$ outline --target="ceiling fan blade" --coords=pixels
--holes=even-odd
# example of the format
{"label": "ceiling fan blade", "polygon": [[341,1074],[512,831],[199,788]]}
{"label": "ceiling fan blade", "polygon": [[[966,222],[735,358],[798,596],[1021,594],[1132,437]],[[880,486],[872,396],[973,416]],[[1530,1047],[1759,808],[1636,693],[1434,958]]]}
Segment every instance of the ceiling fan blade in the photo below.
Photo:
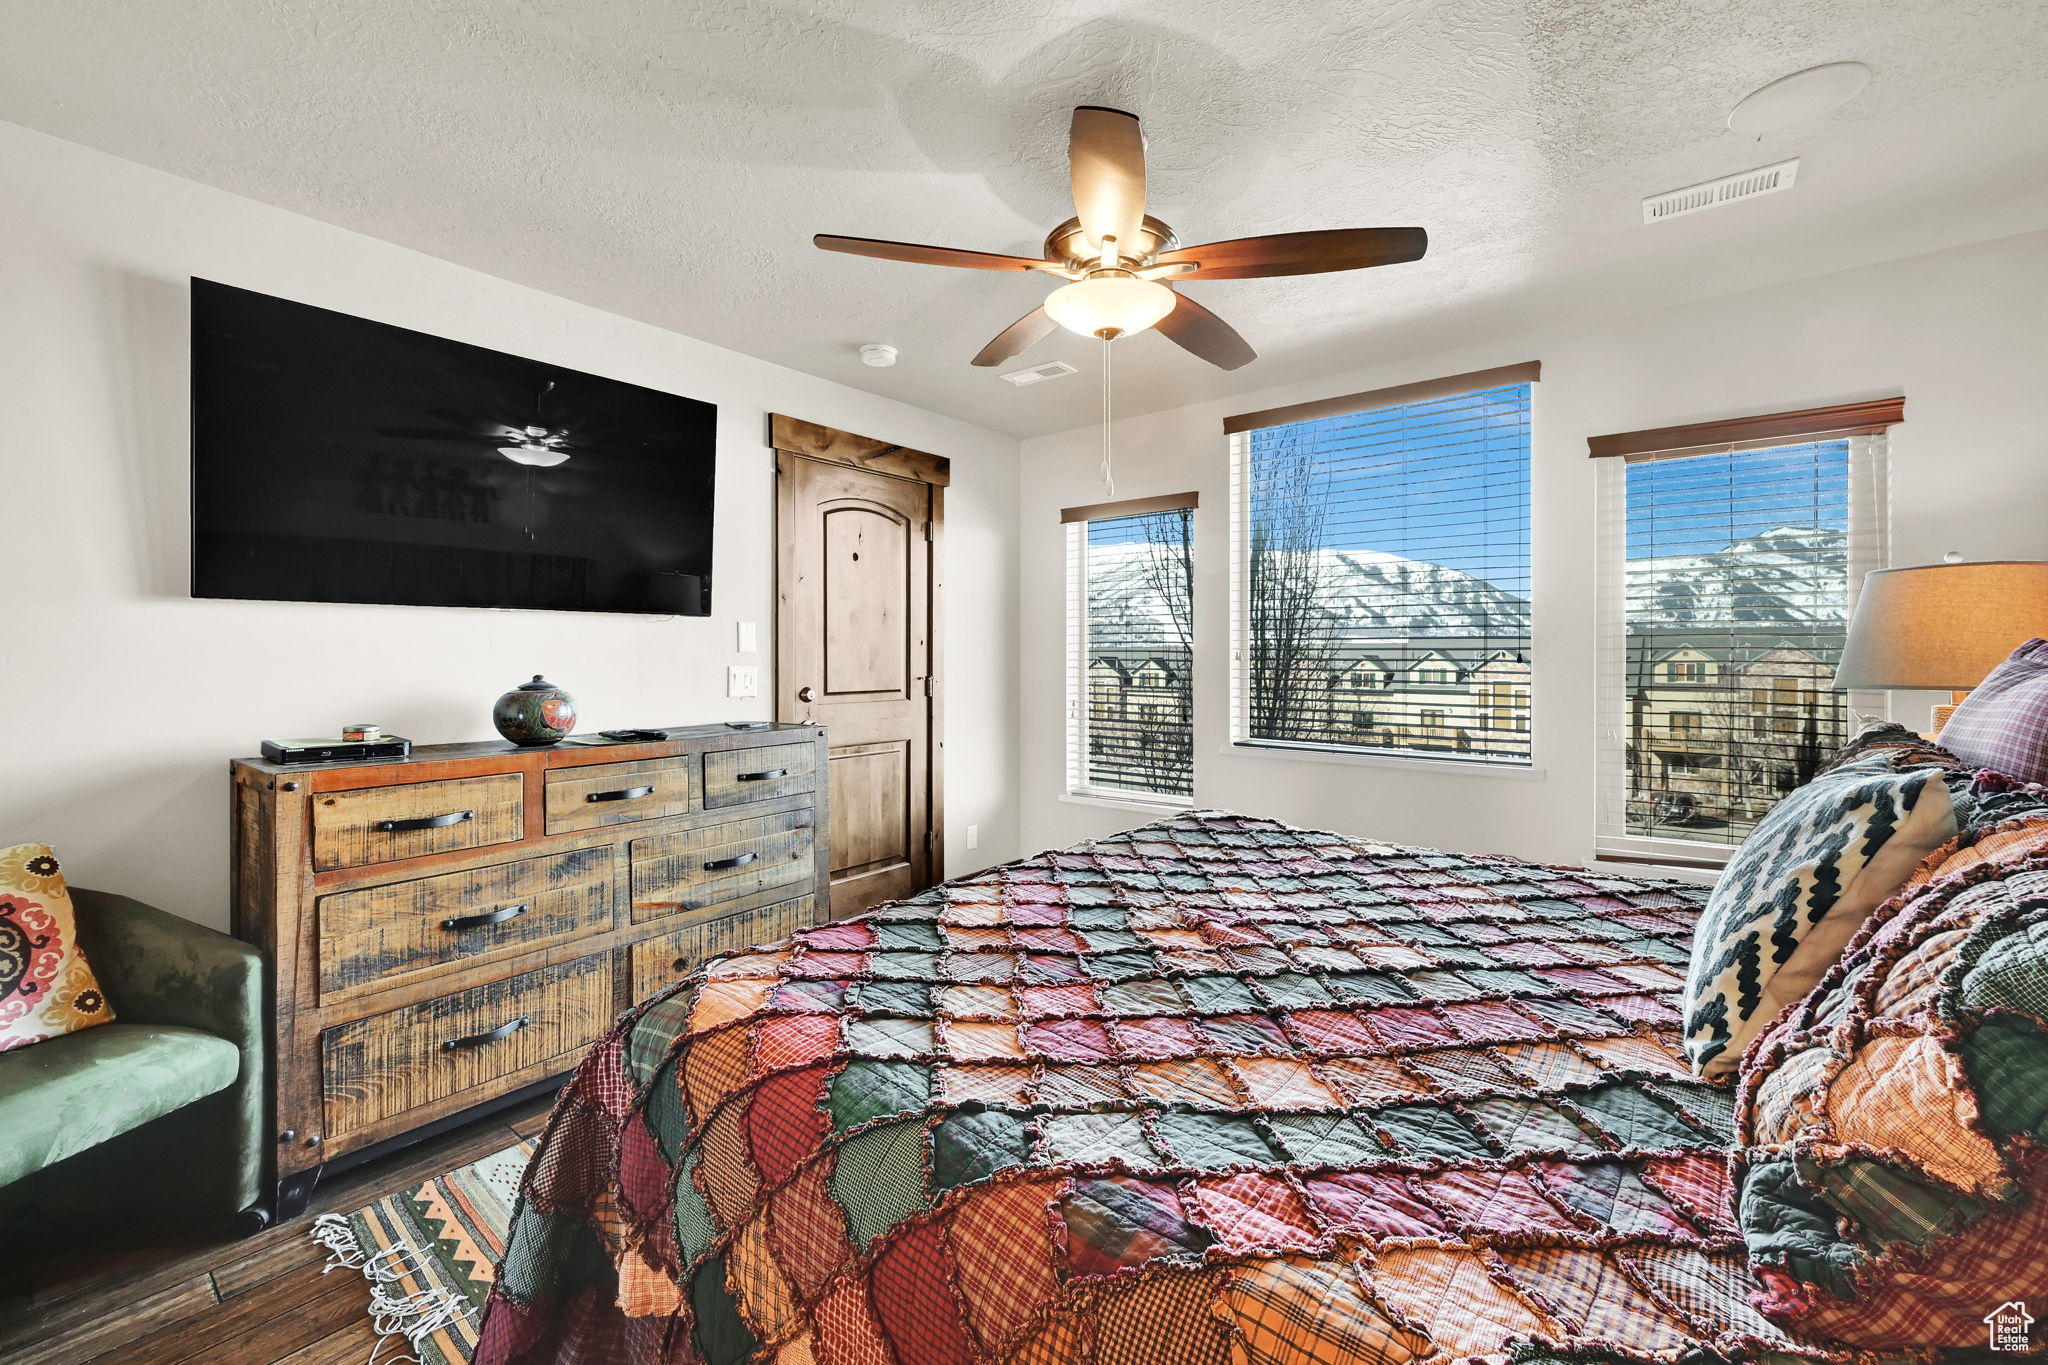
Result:
{"label": "ceiling fan blade", "polygon": [[1025,315],[985,345],[970,363],[976,366],[994,366],[1014,357],[1038,342],[1055,330],[1058,324],[1041,307]]}
{"label": "ceiling fan blade", "polygon": [[1319,230],[1258,236],[1180,248],[1160,255],[1157,264],[1195,262],[1199,268],[1185,278],[1202,279],[1256,278],[1350,270],[1412,261],[1424,255],[1428,242],[1426,230],[1418,227]]}
{"label": "ceiling fan blade", "polygon": [[1038,259],[876,239],[817,234],[812,240],[819,249],[874,258],[920,264],[998,271],[1020,271],[1058,267],[1058,263]]}
{"label": "ceiling fan blade", "polygon": [[1226,370],[1235,370],[1257,358],[1256,352],[1233,328],[1208,309],[1183,294],[1173,309],[1155,325],[1156,329],[1196,356]]}
{"label": "ceiling fan blade", "polygon": [[433,428],[379,427],[376,432],[380,435],[396,439],[465,441],[478,442],[506,439],[503,435],[485,431],[468,431]]}
{"label": "ceiling fan blade", "polygon": [[1070,176],[1076,213],[1087,240],[1099,251],[1102,238],[1112,236],[1127,248],[1135,242],[1143,224],[1146,184],[1143,142],[1138,118],[1128,113],[1096,106],[1081,106],[1074,109],[1070,132]]}

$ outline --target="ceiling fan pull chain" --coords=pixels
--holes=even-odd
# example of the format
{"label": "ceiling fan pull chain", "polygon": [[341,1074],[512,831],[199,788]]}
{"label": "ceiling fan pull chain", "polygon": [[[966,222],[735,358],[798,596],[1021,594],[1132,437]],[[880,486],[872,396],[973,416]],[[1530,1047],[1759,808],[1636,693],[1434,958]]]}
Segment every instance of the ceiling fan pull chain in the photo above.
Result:
{"label": "ceiling fan pull chain", "polygon": [[1113,499],[1115,494],[1112,458],[1112,437],[1111,432],[1112,410],[1111,395],[1112,339],[1104,336],[1102,343],[1102,441],[1101,472],[1106,496]]}

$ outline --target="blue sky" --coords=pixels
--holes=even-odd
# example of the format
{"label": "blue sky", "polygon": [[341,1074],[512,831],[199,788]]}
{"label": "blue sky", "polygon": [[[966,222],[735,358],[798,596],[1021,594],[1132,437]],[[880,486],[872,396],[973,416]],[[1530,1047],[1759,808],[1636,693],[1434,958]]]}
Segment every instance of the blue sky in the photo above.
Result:
{"label": "blue sky", "polygon": [[1848,529],[1848,443],[1842,439],[1630,465],[1628,471],[1629,526],[1628,553],[1631,558],[1710,553],[1748,536],[1781,526],[1824,526]]}
{"label": "blue sky", "polygon": [[[1255,473],[1272,466],[1291,441],[1308,454],[1323,494],[1323,544],[1330,548],[1380,551],[1460,570],[1521,596],[1528,594],[1529,434],[1530,385],[1523,384],[1253,432],[1254,502],[1261,496]],[[1847,526],[1848,507],[1846,442],[1838,440],[1629,466],[1629,556],[1704,554],[1764,530],[1787,525]],[[1137,518],[1090,524],[1089,543],[1112,546],[1145,538]]]}
{"label": "blue sky", "polygon": [[1258,431],[1252,435],[1254,469],[1297,441],[1310,453],[1326,494],[1323,544],[1332,548],[1379,551],[1441,565],[1484,578],[1518,595],[1527,595],[1530,385],[1520,384]]}

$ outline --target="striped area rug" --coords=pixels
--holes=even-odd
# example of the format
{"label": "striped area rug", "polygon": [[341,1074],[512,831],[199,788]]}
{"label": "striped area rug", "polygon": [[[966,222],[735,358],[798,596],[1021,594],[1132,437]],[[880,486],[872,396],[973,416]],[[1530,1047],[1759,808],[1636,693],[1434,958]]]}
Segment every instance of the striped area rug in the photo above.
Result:
{"label": "striped area rug", "polygon": [[457,1169],[392,1193],[349,1215],[323,1215],[315,1220],[310,1235],[329,1250],[329,1268],[357,1268],[370,1283],[372,1324],[384,1339],[403,1338],[421,1365],[467,1365],[473,1354],[481,1314],[510,1225],[520,1179],[535,1144],[529,1139]]}

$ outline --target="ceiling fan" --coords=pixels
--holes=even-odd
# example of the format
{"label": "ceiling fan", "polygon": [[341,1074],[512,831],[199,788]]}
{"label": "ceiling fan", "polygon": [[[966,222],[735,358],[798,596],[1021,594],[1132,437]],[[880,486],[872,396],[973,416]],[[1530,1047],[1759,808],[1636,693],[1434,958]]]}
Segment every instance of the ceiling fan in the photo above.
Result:
{"label": "ceiling fan", "polygon": [[379,427],[379,433],[390,437],[487,445],[510,462],[531,468],[552,468],[569,461],[575,453],[586,453],[613,445],[600,438],[595,441],[568,425],[545,423],[542,404],[557,386],[554,380],[535,381],[532,417],[519,424],[494,422],[462,423],[450,415],[451,427]]}
{"label": "ceiling fan", "polygon": [[1109,340],[1155,327],[1184,349],[1223,369],[1237,369],[1257,356],[1236,330],[1167,281],[1254,278],[1350,270],[1417,260],[1427,251],[1427,233],[1419,227],[1316,230],[1269,235],[1184,247],[1168,224],[1145,214],[1144,142],[1137,116],[1098,106],[1079,106],[1073,112],[1069,145],[1070,177],[1077,215],[1051,230],[1041,259],[820,233],[812,239],[820,249],[914,263],[1000,271],[1039,271],[1070,281],[983,347],[971,363],[991,367],[1016,356],[1060,327]]}

